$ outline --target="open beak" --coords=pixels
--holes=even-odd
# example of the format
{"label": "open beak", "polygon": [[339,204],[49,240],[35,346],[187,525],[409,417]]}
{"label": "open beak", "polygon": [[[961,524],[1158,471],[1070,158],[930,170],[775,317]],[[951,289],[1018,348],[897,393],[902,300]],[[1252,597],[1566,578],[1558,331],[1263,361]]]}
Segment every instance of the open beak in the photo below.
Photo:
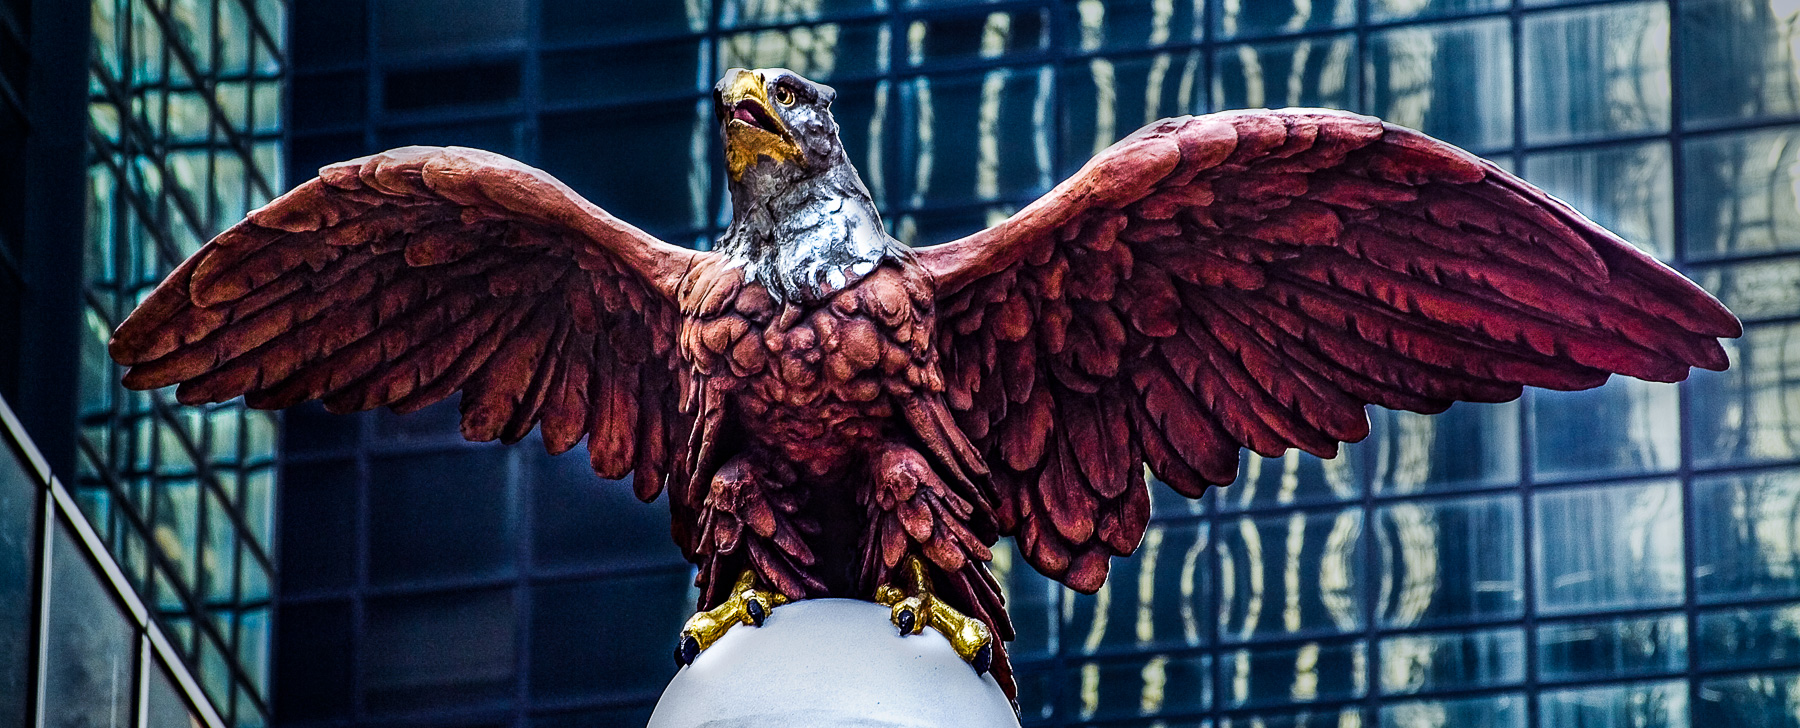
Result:
{"label": "open beak", "polygon": [[728,133],[755,129],[787,139],[791,137],[788,129],[773,112],[772,103],[767,93],[765,80],[759,71],[737,70],[720,95],[718,102],[718,114]]}

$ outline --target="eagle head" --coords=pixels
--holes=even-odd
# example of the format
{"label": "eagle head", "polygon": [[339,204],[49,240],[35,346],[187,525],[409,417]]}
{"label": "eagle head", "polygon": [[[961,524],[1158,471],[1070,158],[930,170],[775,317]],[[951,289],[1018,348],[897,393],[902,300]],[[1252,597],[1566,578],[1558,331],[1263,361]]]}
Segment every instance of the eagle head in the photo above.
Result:
{"label": "eagle head", "polygon": [[715,114],[722,128],[728,173],[733,183],[744,183],[747,175],[793,180],[813,176],[836,165],[843,155],[836,124],[828,108],[837,95],[833,88],[810,81],[787,69],[752,69],[735,68],[728,70],[714,88]]}

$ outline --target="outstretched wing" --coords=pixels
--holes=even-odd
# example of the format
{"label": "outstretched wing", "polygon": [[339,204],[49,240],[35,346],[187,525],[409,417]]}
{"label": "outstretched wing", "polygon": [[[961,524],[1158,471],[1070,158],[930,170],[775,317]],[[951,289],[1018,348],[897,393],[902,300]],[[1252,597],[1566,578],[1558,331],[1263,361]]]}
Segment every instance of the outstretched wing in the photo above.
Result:
{"label": "outstretched wing", "polygon": [[1143,465],[1188,498],[1235,479],[1240,446],[1271,457],[1293,446],[1326,458],[1369,433],[1364,404],[1435,413],[1457,400],[1493,402],[1514,399],[1525,385],[1567,390],[1599,386],[1613,372],[1656,381],[1681,381],[1692,366],[1723,370],[1728,361],[1717,339],[1741,334],[1739,322],[1709,294],[1540,190],[1457,148],[1369,117],[1319,110],[1237,112],[1163,120],[1112,146],[1048,195],[992,229],[917,254],[939,285],[939,344],[951,408],[989,460],[1003,528],[1016,534],[1026,558],[1042,572],[1087,592],[1103,583],[1109,557],[1134,551],[1149,517]]}
{"label": "outstretched wing", "polygon": [[137,390],[179,384],[177,396],[183,403],[220,402],[244,394],[250,407],[276,409],[319,397],[335,413],[387,406],[406,413],[461,391],[462,431],[469,440],[516,442],[539,424],[551,453],[565,452],[587,436],[594,469],[613,479],[635,470],[638,496],[653,499],[673,462],[672,447],[687,442],[676,408],[669,363],[679,312],[673,301],[675,283],[699,254],[661,242],[596,207],[544,172],[492,153],[460,148],[409,147],[333,165],[215,238],[176,269],[120,327],[109,344],[113,359],[130,367],[123,383]]}

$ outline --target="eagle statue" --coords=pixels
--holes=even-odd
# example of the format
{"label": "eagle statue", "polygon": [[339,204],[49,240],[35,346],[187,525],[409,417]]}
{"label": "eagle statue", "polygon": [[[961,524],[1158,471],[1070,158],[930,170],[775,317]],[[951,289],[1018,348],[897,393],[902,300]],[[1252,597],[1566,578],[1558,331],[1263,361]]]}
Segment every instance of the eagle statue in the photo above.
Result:
{"label": "eagle statue", "polygon": [[1150,516],[1149,474],[1190,499],[1236,478],[1241,447],[1271,457],[1295,447],[1325,458],[1370,433],[1366,404],[1434,414],[1456,401],[1507,402],[1527,385],[1565,391],[1596,387],[1614,373],[1665,383],[1729,364],[1719,339],[1741,335],[1738,319],[1699,287],[1537,188],[1462,149],[1364,115],[1313,109],[1235,111],[1157,121],[1098,154],[1071,178],[1001,223],[957,241],[913,250],[890,236],[838,137],[832,90],[785,69],[731,69],[713,91],[734,216],[709,253],[667,244],[608,214],[544,172],[488,151],[412,146],[330,166],[220,235],[175,269],[116,331],[109,348],[134,390],[172,386],[187,405],[243,397],[251,408],[282,408],[318,397],[330,411],[416,410],[459,393],[464,437],[515,443],[536,428],[551,454],[585,443],[600,477],[627,477],[644,502],[667,491],[674,540],[696,568],[701,603],[680,636],[675,658],[686,664],[734,624],[761,624],[771,609],[792,600],[848,596],[887,604],[902,635],[937,628],[967,661],[1015,693],[1004,648],[1012,633],[999,584],[986,567],[998,537],[1012,535],[1025,562],[1082,593],[1100,588],[1111,558],[1134,553]]}

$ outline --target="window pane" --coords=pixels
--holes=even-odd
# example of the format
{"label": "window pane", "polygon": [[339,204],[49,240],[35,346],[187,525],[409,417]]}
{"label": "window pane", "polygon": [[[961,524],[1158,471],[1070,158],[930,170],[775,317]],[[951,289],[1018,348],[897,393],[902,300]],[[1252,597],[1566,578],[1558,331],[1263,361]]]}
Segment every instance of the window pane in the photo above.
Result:
{"label": "window pane", "polygon": [[1381,728],[1524,728],[1526,717],[1525,698],[1516,694],[1461,699],[1405,702],[1384,705],[1381,711]]}
{"label": "window pane", "polygon": [[1523,630],[1516,628],[1500,628],[1463,633],[1448,633],[1405,635],[1385,638],[1380,644],[1380,676],[1383,693],[1420,693],[1493,687],[1520,683],[1523,679],[1526,660]]}
{"label": "window pane", "polygon": [[1659,141],[1644,144],[1525,155],[1524,177],[1651,255],[1668,262],[1674,255],[1672,163],[1668,143]]}
{"label": "window pane", "polygon": [[1800,38],[1795,36],[1800,14],[1792,4],[1775,0],[1683,0],[1679,5],[1682,49],[1683,117],[1686,124],[1697,125],[1800,114],[1800,82],[1794,50]]}
{"label": "window pane", "polygon": [[1369,112],[1395,124],[1417,129],[1453,144],[1478,149],[1510,146],[1513,138],[1511,44],[1510,26],[1505,18],[1496,18],[1462,23],[1401,28],[1369,34],[1364,73],[1369,95]]}
{"label": "window pane", "polygon": [[1546,613],[1677,605],[1683,600],[1684,588],[1682,561],[1682,509],[1680,488],[1675,482],[1662,481],[1609,487],[1559,490],[1537,494],[1534,509],[1538,607]]}
{"label": "window pane", "polygon": [[1366,441],[1345,449],[1345,453],[1373,462],[1373,486],[1377,495],[1397,495],[1438,492],[1516,483],[1520,475],[1520,405],[1516,402],[1497,404],[1457,403],[1445,412],[1433,416],[1370,407],[1371,435]]}
{"label": "window pane", "polygon": [[108,588],[89,563],[83,549],[65,527],[58,526],[53,536],[50,590],[43,608],[47,610],[45,664],[41,667],[45,725],[54,728],[126,728],[132,725],[137,634]]}
{"label": "window pane", "polygon": [[1221,655],[1221,700],[1232,708],[1357,698],[1366,694],[1367,654],[1365,642],[1332,644],[1307,643],[1297,647],[1233,651]]}
{"label": "window pane", "polygon": [[1708,602],[1800,595],[1800,505],[1800,470],[1783,470],[1756,474],[1699,479],[1694,482],[1695,581],[1698,599]]}
{"label": "window pane", "polygon": [[1064,627],[1065,651],[1083,654],[1123,647],[1197,646],[1210,640],[1212,626],[1207,618],[1206,590],[1208,577],[1205,524],[1174,526],[1158,525],[1148,527],[1138,551],[1131,557],[1113,560],[1108,579],[1096,595],[1069,594],[1073,603],[1065,614]]}
{"label": "window pane", "polygon": [[27,717],[28,695],[34,680],[30,666],[36,643],[28,637],[34,632],[32,605],[35,599],[37,566],[39,497],[42,487],[36,475],[8,445],[0,440],[0,724],[24,725]]}
{"label": "window pane", "polygon": [[1683,681],[1599,687],[1548,692],[1541,695],[1539,701],[1540,724],[1545,728],[1685,728],[1688,724],[1687,684]]}
{"label": "window pane", "polygon": [[678,634],[693,605],[689,598],[691,570],[681,568],[658,574],[636,577],[610,578],[536,586],[532,592],[530,685],[534,697],[544,699],[587,697],[619,698],[653,694],[662,689],[677,670],[672,658]]}
{"label": "window pane", "polygon": [[[542,116],[539,154],[545,169],[609,212],[668,240],[678,232],[704,226],[710,193],[711,141],[717,133],[709,101],[635,106],[603,112],[573,112]],[[662,170],[661,174],[629,174],[624,170]]]}
{"label": "window pane", "polygon": [[1634,675],[1678,672],[1686,670],[1688,645],[1686,619],[1681,615],[1541,624],[1538,629],[1539,679],[1556,682]]}
{"label": "window pane", "polygon": [[1528,15],[1524,22],[1524,94],[1527,99],[1526,133],[1532,143],[1558,143],[1618,134],[1663,131],[1669,126],[1670,94],[1668,59],[1668,5],[1659,3],[1610,4],[1596,8]]}
{"label": "window pane", "polygon": [[1685,254],[1691,258],[1706,259],[1800,248],[1800,201],[1796,198],[1797,170],[1800,165],[1800,128],[1782,128],[1695,138],[1684,143],[1684,185],[1682,194],[1686,215]]}
{"label": "window pane", "polygon": [[907,52],[908,64],[915,67],[950,61],[1002,58],[1017,55],[1028,55],[1049,46],[1048,10],[1032,9],[1019,11],[937,16],[911,21],[907,27]]}
{"label": "window pane", "polygon": [[1519,616],[1523,603],[1520,501],[1513,495],[1452,501],[1392,504],[1376,510],[1376,519],[1381,568],[1379,618],[1383,628],[1400,628]]}
{"label": "window pane", "polygon": [[349,715],[353,701],[352,672],[355,661],[351,640],[355,627],[348,601],[305,604],[283,604],[280,609],[276,642],[280,645],[274,669],[278,688],[274,694],[276,717],[282,720],[325,719]]}
{"label": "window pane", "polygon": [[1003,539],[992,548],[994,558],[989,565],[990,571],[1001,585],[1007,611],[1015,629],[1016,637],[1006,648],[1016,662],[1052,655],[1057,649],[1058,601],[1069,593],[1065,587],[1037,573],[1019,553],[1013,539]]}
{"label": "window pane", "polygon": [[1226,0],[1220,9],[1215,29],[1223,38],[1277,34],[1337,27],[1347,27],[1355,22],[1356,6],[1352,0]]}
{"label": "window pane", "polygon": [[1701,681],[1694,713],[1694,726],[1730,726],[1734,728],[1800,728],[1800,714],[1793,707],[1800,702],[1800,672],[1758,673]]}
{"label": "window pane", "polygon": [[835,78],[875,75],[888,69],[891,41],[888,24],[880,22],[832,23],[783,29],[745,32],[723,36],[719,42],[719,69],[736,67],[751,68],[781,67],[790,69],[814,81],[827,82]]}
{"label": "window pane", "polygon": [[[632,38],[661,37],[705,30],[711,11],[712,0],[684,0],[680,2],[594,2],[590,0],[541,0],[541,26],[544,40],[553,43],[587,40],[611,41]],[[791,5],[791,3],[767,3],[771,5]],[[738,3],[726,2],[725,7],[731,7]]]}
{"label": "window pane", "polygon": [[1211,700],[1211,660],[1206,657],[1172,658],[1161,654],[1128,661],[1088,662],[1067,673],[1065,692],[1076,702],[1069,709],[1082,720],[1156,716],[1163,713],[1191,713],[1209,709]]}
{"label": "window pane", "polygon": [[495,447],[474,447],[439,454],[376,460],[372,465],[367,497],[369,510],[369,580],[377,585],[508,574],[514,567],[513,531],[515,520],[508,481],[503,476],[509,451]]}
{"label": "window pane", "polygon": [[1788,380],[1800,358],[1800,323],[1749,326],[1742,339],[1724,341],[1732,366],[1725,372],[1696,372],[1690,383],[1689,434],[1695,466],[1705,467],[1792,459],[1800,455],[1800,385]]}
{"label": "window pane", "polygon": [[1053,86],[1049,67],[992,70],[979,74],[912,79],[902,85],[902,159],[910,161],[900,171],[910,205],[992,199],[1033,194],[1051,186],[1049,129],[1032,121],[1047,114]]}
{"label": "window pane", "polygon": [[477,705],[508,701],[513,696],[515,668],[515,609],[510,590],[422,595],[368,601],[363,642],[359,648],[362,658],[362,689],[365,706],[376,712],[401,711],[429,706]]}
{"label": "window pane", "polygon": [[1750,609],[1731,609],[1702,614],[1698,620],[1700,662],[1703,667],[1712,669],[1800,664],[1800,605],[1781,605]]}
{"label": "window pane", "polygon": [[1359,631],[1363,626],[1363,592],[1361,588],[1363,511],[1357,507],[1337,513],[1307,514],[1298,513],[1257,519],[1245,518],[1220,523],[1215,536],[1220,550],[1221,638],[1231,641],[1310,633]]}
{"label": "window pane", "polygon": [[1605,386],[1581,392],[1532,391],[1531,396],[1535,428],[1534,449],[1534,471],[1542,480],[1674,471],[1679,461],[1679,414],[1677,385],[1650,383],[1618,376]]}
{"label": "window pane", "polygon": [[1361,498],[1362,487],[1356,476],[1356,465],[1362,449],[1346,449],[1337,458],[1323,459],[1291,448],[1280,457],[1268,458],[1246,450],[1241,453],[1239,476],[1229,488],[1210,491],[1216,505],[1224,512],[1254,508],[1336,502]]}
{"label": "window pane", "polygon": [[1205,0],[1168,0],[1161,2],[1144,3],[1131,0],[1081,0],[1063,3],[1064,19],[1063,32],[1064,44],[1085,52],[1129,48],[1160,46],[1171,43],[1196,42],[1202,39]]}
{"label": "window pane", "polygon": [[1324,38],[1311,38],[1294,41],[1239,45],[1218,50],[1214,58],[1213,105],[1218,109],[1300,106],[1357,109],[1355,41],[1350,35]]}
{"label": "window pane", "polygon": [[1511,4],[1508,0],[1370,0],[1370,21],[1381,22],[1414,18],[1456,15],[1505,9]]}
{"label": "window pane", "polygon": [[153,666],[144,677],[147,681],[147,719],[145,725],[149,728],[191,728],[205,724],[190,712],[187,700],[177,689],[159,660],[153,660]]}
{"label": "window pane", "polygon": [[358,478],[354,462],[345,462],[287,466],[281,490],[282,549],[284,553],[304,556],[282,559],[279,575],[284,593],[291,595],[319,589],[347,588],[354,584],[356,564],[356,490]]}
{"label": "window pane", "polygon": [[[889,9],[890,0],[817,0],[806,2],[772,2],[768,0],[718,0],[721,26],[728,27],[774,24],[809,21],[854,14],[867,13]],[[561,0],[574,3],[579,0]]]}
{"label": "window pane", "polygon": [[523,42],[527,23],[526,0],[376,0],[378,6],[375,16],[379,21],[378,43],[384,53],[413,53],[429,51],[465,52],[472,47],[503,47]]}
{"label": "window pane", "polygon": [[1748,322],[1800,314],[1800,260],[1789,258],[1777,260],[1762,260],[1709,266],[1690,273],[1693,278],[1716,297],[1741,320]]}
{"label": "window pane", "polygon": [[1162,118],[1203,111],[1204,90],[1200,51],[1175,54],[1167,53],[1131,58],[1094,58],[1061,66],[1058,84],[1061,93],[1063,174],[1073,174],[1088,158],[1141,127]]}
{"label": "window pane", "polygon": [[709,90],[716,79],[707,78],[706,56],[710,51],[710,44],[697,38],[635,46],[625,53],[613,48],[589,49],[543,53],[542,60],[543,99],[548,102],[569,102],[610,105],[621,102]]}
{"label": "window pane", "polygon": [[681,553],[669,537],[670,521],[665,505],[645,505],[634,496],[630,480],[608,481],[597,479],[585,448],[577,448],[554,458],[537,449],[521,453],[526,462],[535,523],[532,532],[534,568],[541,571],[604,567],[619,568],[663,564],[684,564]]}

